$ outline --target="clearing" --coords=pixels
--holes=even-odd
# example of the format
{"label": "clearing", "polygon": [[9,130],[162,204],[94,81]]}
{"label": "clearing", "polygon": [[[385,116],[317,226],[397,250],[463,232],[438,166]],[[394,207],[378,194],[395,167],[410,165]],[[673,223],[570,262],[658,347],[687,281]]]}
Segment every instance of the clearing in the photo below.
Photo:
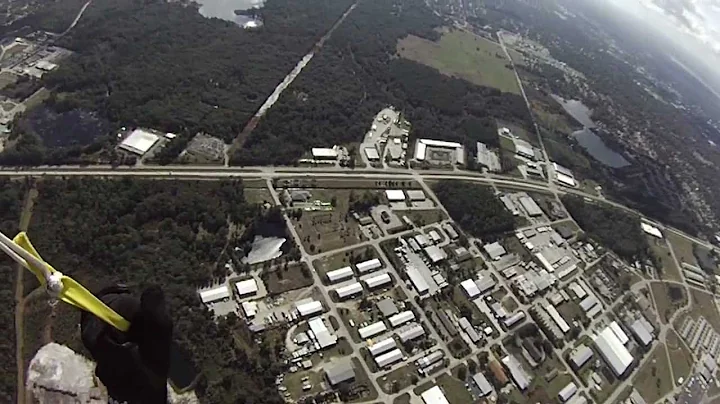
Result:
{"label": "clearing", "polygon": [[674,377],[677,379],[682,378],[687,379],[691,371],[693,362],[692,355],[684,343],[680,341],[680,338],[674,330],[669,329],[666,338],[667,349],[669,354]]}
{"label": "clearing", "polygon": [[453,29],[445,32],[439,40],[435,42],[412,35],[398,41],[397,50],[400,56],[437,69],[442,73],[449,76],[457,77],[478,85],[496,88],[504,92],[520,94],[520,90],[513,70],[509,67],[511,63],[506,57],[500,45],[496,43],[464,31]]}
{"label": "clearing", "polygon": [[[658,238],[648,236],[647,239],[653,254],[659,258],[662,268],[661,279],[679,282],[682,282],[682,278],[677,264],[673,258],[668,243],[665,239],[656,239]],[[690,250],[692,256],[692,247]]]}
{"label": "clearing", "polygon": [[666,231],[664,234],[671,245],[676,257],[680,264],[684,262],[695,266],[699,266],[694,254],[693,249],[694,242],[688,239],[671,231]]}
{"label": "clearing", "polygon": [[[714,299],[712,294],[699,291],[700,290],[690,289],[692,298],[691,300],[692,306],[692,312],[704,316],[708,322],[716,332],[720,333],[720,316],[714,303]],[[697,319],[697,315],[693,315],[693,318]]]}
{"label": "clearing", "polygon": [[660,319],[663,324],[667,324],[671,316],[681,307],[683,307],[686,300],[685,289],[679,285],[662,283],[663,282],[652,282],[650,284],[653,296],[656,306],[656,310]]}
{"label": "clearing", "polygon": [[459,404],[470,403],[474,400],[472,396],[465,387],[465,383],[449,374],[445,373],[436,379],[437,385],[441,387],[447,399],[450,404]]}
{"label": "clearing", "polygon": [[673,380],[671,379],[670,368],[664,344],[660,343],[653,349],[649,360],[639,371],[633,380],[633,384],[644,399],[649,403],[657,402],[661,398],[672,390],[674,386]]}
{"label": "clearing", "polygon": [[361,262],[380,257],[374,246],[370,245],[357,248],[336,253],[313,261],[313,265],[323,282],[329,284],[326,277],[327,272],[335,270]]}

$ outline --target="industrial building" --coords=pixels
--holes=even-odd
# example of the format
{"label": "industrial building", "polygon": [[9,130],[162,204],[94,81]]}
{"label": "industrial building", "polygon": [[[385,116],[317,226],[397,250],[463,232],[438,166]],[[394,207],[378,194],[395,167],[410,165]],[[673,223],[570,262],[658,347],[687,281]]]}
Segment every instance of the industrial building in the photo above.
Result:
{"label": "industrial building", "polygon": [[358,329],[359,336],[363,339],[367,339],[384,332],[388,329],[382,321],[378,321],[365,327]]}
{"label": "industrial building", "polygon": [[422,234],[419,234],[414,237],[414,238],[418,245],[423,248],[429,245],[429,241],[427,237],[426,236]]}
{"label": "industrial building", "polygon": [[428,234],[433,244],[438,244],[442,239],[442,238],[436,230],[431,230]]}
{"label": "industrial building", "polygon": [[136,129],[120,143],[119,148],[134,154],[140,155],[141,156],[148,152],[153,145],[159,141],[160,136],[142,129]]}
{"label": "industrial building", "polygon": [[525,211],[527,212],[528,216],[533,217],[541,216],[543,213],[541,209],[537,204],[531,197],[527,196],[521,196],[518,200],[522,206]]}
{"label": "industrial building", "polygon": [[461,317],[458,322],[459,325],[463,330],[471,341],[474,343],[480,342],[480,336],[472,325],[466,317]]}
{"label": "industrial building", "polygon": [[528,159],[535,160],[535,155],[534,150],[530,143],[524,140],[517,138],[513,139],[515,147],[515,153],[520,156]]}
{"label": "industrial building", "polygon": [[477,164],[486,168],[491,172],[498,172],[502,169],[498,155],[487,147],[484,143],[477,142],[476,147],[477,148],[476,159]]}
{"label": "industrial building", "polygon": [[421,324],[416,323],[412,324],[405,329],[401,331],[397,334],[399,339],[404,343],[411,340],[415,339],[425,334],[425,331]]}
{"label": "industrial building", "polygon": [[247,319],[251,319],[254,318],[257,313],[258,309],[258,302],[246,301],[241,304],[242,309]]}
{"label": "industrial building", "polygon": [[439,386],[435,386],[420,394],[424,404],[449,404],[449,403],[443,392]]}
{"label": "industrial building", "polygon": [[558,398],[562,401],[560,402],[566,402],[571,398],[577,393],[578,389],[576,384],[572,382],[569,383],[569,384],[562,388],[558,394]]}
{"label": "industrial building", "polygon": [[327,272],[326,275],[330,283],[335,283],[347,279],[351,278],[354,274],[352,268],[348,266],[339,269]]}
{"label": "industrial building", "polygon": [[417,202],[424,201],[426,200],[426,196],[423,190],[407,190],[406,193],[410,201]]}
{"label": "industrial building", "polygon": [[355,281],[354,283],[338,288],[335,290],[339,298],[342,299],[361,293],[362,293],[363,289],[361,283]]}
{"label": "industrial building", "polygon": [[429,285],[416,267],[412,266],[406,266],[406,273],[411,281],[418,294],[421,295],[426,294],[429,290]]}
{"label": "industrial building", "polygon": [[505,386],[509,381],[504,369],[500,363],[494,360],[492,360],[489,365],[489,368],[493,374],[493,376],[497,382],[501,386]]}
{"label": "industrial building", "polygon": [[405,201],[406,197],[404,192],[401,190],[385,190],[385,194],[388,201],[391,202],[400,202]]}
{"label": "industrial building", "polygon": [[443,350],[437,350],[429,354],[420,358],[416,361],[416,365],[420,368],[426,368],[430,366],[436,362],[444,358],[445,354]]}
{"label": "industrial building", "polygon": [[401,350],[396,348],[397,349],[392,350],[388,352],[375,357],[376,365],[377,363],[378,368],[383,368],[390,365],[403,359],[403,354]]}
{"label": "industrial building", "polygon": [[485,244],[483,248],[492,260],[497,260],[501,257],[506,254],[505,248],[498,242],[493,242],[495,243]]}
{"label": "industrial building", "polygon": [[565,185],[571,187],[576,187],[576,181],[572,172],[572,171],[554,162],[552,164],[555,173],[556,179],[560,184]]}
{"label": "industrial building", "polygon": [[606,327],[601,333],[593,337],[593,342],[603,358],[617,377],[624,376],[633,362],[633,357],[618,338],[614,331],[610,327]]}
{"label": "industrial building", "polygon": [[451,240],[455,240],[459,237],[458,233],[456,231],[450,223],[445,223],[441,225],[442,229],[447,233]]}
{"label": "industrial building", "polygon": [[256,280],[253,278],[241,281],[234,283],[239,297],[244,297],[242,296],[252,295],[256,294],[258,290],[258,286]]}
{"label": "industrial building", "polygon": [[517,386],[520,391],[523,391],[529,387],[531,380],[531,378],[522,367],[519,361],[512,355],[509,355],[502,358],[502,362],[508,370],[513,380]]}
{"label": "industrial building", "polygon": [[230,292],[226,286],[223,285],[215,288],[202,291],[199,292],[200,297],[202,302],[206,304],[230,298]]}
{"label": "industrial building", "polygon": [[308,317],[322,312],[323,308],[322,303],[311,298],[306,298],[308,299],[303,299],[295,303],[296,309],[299,315],[303,317]]}
{"label": "industrial building", "polygon": [[503,321],[504,326],[509,329],[510,328],[511,328],[520,322],[525,319],[526,315],[523,311],[519,311],[507,318]]}
{"label": "industrial building", "polygon": [[[633,322],[630,326],[631,331],[635,337],[638,342],[645,348],[649,347],[654,339],[653,335],[654,327],[644,318],[639,318]],[[709,339],[706,345],[709,346]],[[707,333],[707,335],[711,335],[711,333]]]}
{"label": "industrial building", "polygon": [[460,283],[461,286],[464,290],[468,298],[472,299],[479,295],[481,293],[474,279],[468,279]]}
{"label": "industrial building", "polygon": [[368,350],[372,355],[374,357],[389,351],[397,347],[395,339],[391,337],[385,339],[368,346]]}
{"label": "industrial building", "polygon": [[376,275],[363,279],[368,289],[372,289],[391,283],[391,279],[388,273],[384,273]]}
{"label": "industrial building", "polygon": [[629,338],[624,331],[616,321],[612,321],[609,326],[620,342],[624,345],[625,345],[629,342]]}
{"label": "industrial building", "polygon": [[559,313],[554,306],[548,304],[545,308],[547,312],[556,324],[561,331],[565,334],[570,331],[570,327],[564,319]]}
{"label": "industrial building", "polygon": [[431,245],[424,248],[425,253],[433,264],[436,264],[446,259],[447,255],[445,251],[434,245]]}
{"label": "industrial building", "polygon": [[326,371],[326,375],[327,379],[331,386],[335,386],[343,382],[354,380],[355,376],[355,371],[352,365],[352,360],[342,360],[342,361],[330,367]]}
{"label": "industrial building", "polygon": [[394,315],[388,318],[388,320],[392,327],[394,328],[406,323],[415,319],[415,315],[412,311],[408,310]]}
{"label": "industrial building", "polygon": [[356,264],[356,267],[359,273],[366,273],[382,268],[382,263],[378,257],[373,259]]}
{"label": "industrial building", "polygon": [[317,317],[307,321],[309,326],[312,333],[309,335],[314,336],[314,338],[318,344],[320,349],[323,349],[335,345],[337,342],[337,336],[332,334],[325,324],[322,317]]}
{"label": "industrial building", "polygon": [[428,148],[435,149],[445,149],[450,151],[454,151],[454,156],[452,163],[463,165],[465,164],[465,152],[463,147],[460,143],[443,141],[428,139],[418,139],[416,143],[414,159],[419,162],[426,161],[428,156],[427,150]]}
{"label": "industrial building", "polygon": [[383,317],[387,318],[393,315],[398,313],[398,309],[394,301],[390,298],[386,298],[376,303],[377,307],[383,315]]}
{"label": "industrial building", "polygon": [[492,386],[484,375],[480,372],[472,376],[473,381],[480,392],[480,397],[485,397],[493,392]]}
{"label": "industrial building", "polygon": [[332,148],[312,148],[313,159],[318,160],[336,160],[338,157],[338,150],[336,146]]}
{"label": "industrial building", "polygon": [[580,345],[570,353],[570,361],[576,370],[577,369],[581,368],[585,363],[593,357],[593,352],[590,348],[585,345]]}
{"label": "industrial building", "polygon": [[376,162],[380,160],[380,156],[378,150],[374,147],[364,147],[364,152],[368,160],[372,162]]}

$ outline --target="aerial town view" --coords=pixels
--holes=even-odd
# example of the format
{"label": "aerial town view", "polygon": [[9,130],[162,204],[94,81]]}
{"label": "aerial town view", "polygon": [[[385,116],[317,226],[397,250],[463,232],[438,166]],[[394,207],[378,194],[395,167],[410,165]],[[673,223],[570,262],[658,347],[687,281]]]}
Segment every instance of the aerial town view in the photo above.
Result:
{"label": "aerial town view", "polygon": [[0,289],[6,337],[0,345],[0,403],[248,403],[348,403],[437,404],[496,403],[720,404],[720,75],[720,30],[713,1],[653,0],[194,0],[0,0],[0,243],[0,266],[7,276]]}

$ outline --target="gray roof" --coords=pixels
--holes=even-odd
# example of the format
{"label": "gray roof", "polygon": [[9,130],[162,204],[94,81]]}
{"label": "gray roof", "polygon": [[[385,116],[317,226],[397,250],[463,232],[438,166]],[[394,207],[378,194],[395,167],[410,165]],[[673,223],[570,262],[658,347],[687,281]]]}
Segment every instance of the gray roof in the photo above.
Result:
{"label": "gray roof", "polygon": [[380,310],[384,317],[388,317],[398,313],[399,312],[397,307],[393,300],[389,298],[387,298],[380,301],[376,304],[377,308]]}
{"label": "gray roof", "polygon": [[471,377],[475,383],[480,391],[482,396],[485,396],[489,394],[493,391],[492,385],[488,381],[486,377],[482,373],[478,373]]}
{"label": "gray roof", "polygon": [[338,363],[334,366],[330,367],[326,370],[326,375],[331,385],[336,385],[339,383],[355,378],[355,371],[350,360],[346,360]]}

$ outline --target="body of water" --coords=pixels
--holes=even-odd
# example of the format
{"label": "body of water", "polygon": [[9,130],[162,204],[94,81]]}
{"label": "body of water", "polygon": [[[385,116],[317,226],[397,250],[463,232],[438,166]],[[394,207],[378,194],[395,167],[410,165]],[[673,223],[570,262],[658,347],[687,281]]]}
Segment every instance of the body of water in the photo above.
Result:
{"label": "body of water", "polygon": [[592,111],[580,101],[571,99],[568,100],[553,94],[553,98],[561,104],[565,111],[579,122],[586,128],[591,128],[595,127],[595,125],[591,118]]}
{"label": "body of water", "polygon": [[194,0],[201,5],[199,11],[202,16],[209,18],[218,18],[233,22],[245,28],[253,28],[263,24],[262,22],[251,17],[243,15],[236,15],[235,10],[248,10],[254,8],[261,8],[264,4],[264,0]]}

